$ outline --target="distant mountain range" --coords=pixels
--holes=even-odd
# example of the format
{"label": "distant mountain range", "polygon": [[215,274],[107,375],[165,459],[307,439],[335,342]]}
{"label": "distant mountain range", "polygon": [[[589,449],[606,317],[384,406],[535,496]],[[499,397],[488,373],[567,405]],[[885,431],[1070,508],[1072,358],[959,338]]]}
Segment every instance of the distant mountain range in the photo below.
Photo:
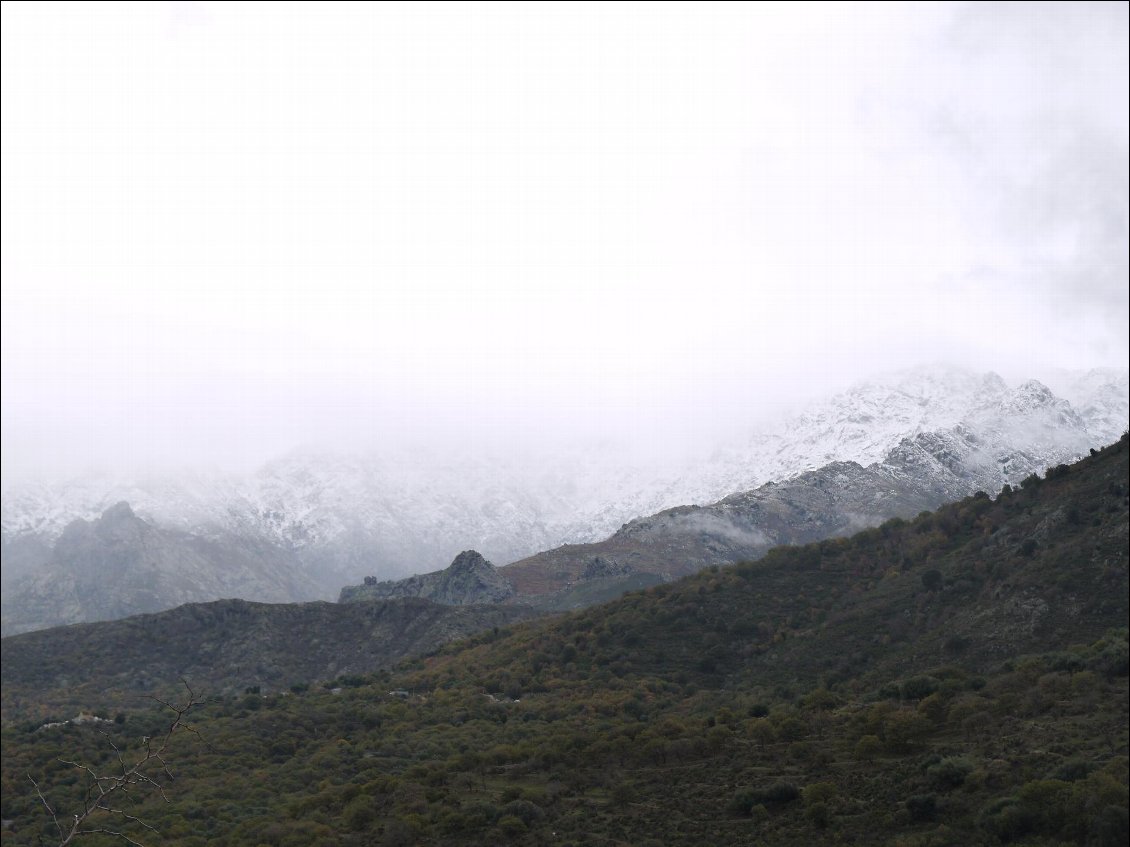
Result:
{"label": "distant mountain range", "polygon": [[[994,375],[937,365],[870,380],[675,472],[635,466],[611,447],[578,450],[532,467],[517,457],[437,457],[422,453],[352,456],[309,451],[292,453],[243,478],[214,476],[140,481],[90,477],[65,483],[10,486],[3,493],[3,630],[5,634],[62,623],[101,619],[229,596],[274,602],[336,597],[342,585],[433,571],[460,551],[474,548],[496,563],[518,562],[507,570],[521,594],[574,591],[552,602],[567,605],[601,599],[610,591],[762,553],[771,545],[840,534],[895,514],[911,514],[980,489],[989,492],[1117,439],[1130,421],[1126,370],[1055,374],[1055,390],[1033,380],[1012,386]],[[95,553],[104,512],[121,501],[152,531],[134,533],[141,547],[126,553],[122,540]]]}
{"label": "distant mountain range", "polygon": [[[907,518],[980,491],[994,496],[1006,485],[1017,485],[1024,479],[1088,451],[1089,432],[1081,415],[1042,384],[1031,380],[1011,390],[991,374],[980,381],[980,391],[953,391],[946,388],[970,389],[970,381],[926,380],[916,387],[943,387],[932,396],[956,418],[952,409],[974,398],[975,406],[950,426],[902,437],[878,460],[864,466],[854,461],[838,461],[701,506],[680,506],[630,521],[606,539],[593,543],[560,546],[498,569],[496,577],[505,587],[504,601],[562,610],[608,600],[623,592],[694,573],[702,568],[758,558],[777,545],[805,543],[849,534],[895,517]],[[869,430],[870,413],[830,419],[822,414],[809,417],[807,447],[828,454],[833,432],[865,456],[890,438],[881,425]],[[902,424],[911,423],[909,393],[873,385],[855,395],[855,408],[903,409]],[[342,600],[396,595],[403,583],[381,583],[346,588]],[[468,602],[490,602],[481,591]],[[927,391],[920,391],[918,397],[928,409]],[[445,579],[451,568],[433,576]]]}

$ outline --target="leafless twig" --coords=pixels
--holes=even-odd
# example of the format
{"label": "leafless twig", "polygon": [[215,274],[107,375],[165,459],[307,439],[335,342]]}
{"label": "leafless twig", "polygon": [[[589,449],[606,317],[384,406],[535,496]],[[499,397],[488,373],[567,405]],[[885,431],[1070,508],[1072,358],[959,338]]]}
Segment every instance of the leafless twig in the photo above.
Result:
{"label": "leafless twig", "polygon": [[125,810],[119,800],[129,798],[134,788],[146,789],[169,803],[162,780],[169,781],[175,779],[165,758],[172,736],[188,732],[200,737],[200,733],[185,720],[190,711],[200,703],[187,681],[182,679],[187,695],[182,706],[155,697],[151,698],[174,713],[169,726],[160,736],[144,738],[142,748],[131,762],[108,734],[103,732],[114,754],[115,766],[112,772],[100,773],[90,766],[76,761],[59,758],[60,762],[82,771],[87,778],[87,792],[79,811],[68,817],[53,806],[37,781],[28,774],[37,796],[56,828],[60,847],[65,847],[81,836],[99,834],[115,837],[134,847],[144,847],[141,842],[121,830],[107,826],[105,822],[130,825],[156,833],[154,827]]}

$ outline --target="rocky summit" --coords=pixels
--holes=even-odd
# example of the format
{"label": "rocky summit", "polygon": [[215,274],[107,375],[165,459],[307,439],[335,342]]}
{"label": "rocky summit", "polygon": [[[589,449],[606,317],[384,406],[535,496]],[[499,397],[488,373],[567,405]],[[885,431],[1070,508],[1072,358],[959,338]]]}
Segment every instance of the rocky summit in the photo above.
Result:
{"label": "rocky summit", "polygon": [[445,605],[468,605],[503,602],[514,594],[514,587],[495,567],[474,549],[461,552],[446,569],[401,580],[380,582],[371,576],[361,585],[343,588],[339,602],[407,597],[418,597]]}

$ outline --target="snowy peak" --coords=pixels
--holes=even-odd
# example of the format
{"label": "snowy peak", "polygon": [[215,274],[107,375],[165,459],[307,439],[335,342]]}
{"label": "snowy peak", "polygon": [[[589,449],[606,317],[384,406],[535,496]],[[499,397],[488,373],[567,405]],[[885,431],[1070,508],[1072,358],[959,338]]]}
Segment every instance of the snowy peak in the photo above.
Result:
{"label": "snowy peak", "polygon": [[100,543],[121,545],[139,539],[148,527],[146,523],[137,517],[128,502],[122,501],[106,509],[94,522],[80,518],[73,521],[66,526],[56,545],[56,550],[69,551],[95,540]]}
{"label": "snowy peak", "polygon": [[850,460],[865,464],[878,460],[902,438],[922,432],[955,426],[972,411],[996,405],[1010,392],[1006,383],[995,373],[980,375],[959,369],[931,366],[882,376],[874,380],[859,383],[812,410],[786,423],[782,437],[790,433],[802,433],[801,442],[823,446],[822,453],[811,457],[809,464],[819,466],[830,461]]}
{"label": "snowy peak", "polygon": [[[734,491],[751,489],[773,480],[784,480],[833,462],[850,461],[865,466],[880,461],[905,439],[924,433],[952,430],[962,426],[975,431],[987,426],[1000,430],[1000,419],[1035,401],[1024,388],[1014,390],[995,372],[981,374],[965,369],[940,365],[932,365],[877,376],[859,383],[780,422],[759,429],[745,442],[722,451],[700,480],[696,499],[682,502],[710,502]],[[1018,392],[1012,412],[1005,408],[1013,394]],[[1103,435],[1096,438],[1097,444],[1114,440]],[[1081,429],[1082,423],[1073,421],[1070,425]]]}
{"label": "snowy peak", "polygon": [[1081,372],[1061,372],[1049,375],[1048,383],[1056,394],[1068,401],[1084,420],[1089,430],[1094,434],[1104,434],[1104,441],[1113,441],[1125,431],[1130,417],[1130,372],[1104,368]]}
{"label": "snowy peak", "polygon": [[1029,380],[1022,383],[1003,400],[999,407],[1001,414],[1028,416],[1038,413],[1051,414],[1059,425],[1083,429],[1085,425],[1079,414],[1073,409],[1068,401],[1056,397],[1048,387],[1036,380]]}

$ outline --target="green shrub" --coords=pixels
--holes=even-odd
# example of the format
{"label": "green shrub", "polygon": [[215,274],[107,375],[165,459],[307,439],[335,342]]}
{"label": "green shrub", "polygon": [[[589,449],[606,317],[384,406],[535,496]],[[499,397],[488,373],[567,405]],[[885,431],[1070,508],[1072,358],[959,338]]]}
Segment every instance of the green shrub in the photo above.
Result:
{"label": "green shrub", "polygon": [[814,805],[820,803],[825,803],[835,797],[838,792],[837,786],[833,783],[829,782],[816,782],[805,787],[801,792],[805,805]]}
{"label": "green shrub", "polygon": [[906,679],[900,686],[900,693],[904,700],[920,700],[934,693],[940,685],[939,680],[932,676],[922,675]]}
{"label": "green shrub", "polygon": [[373,807],[371,799],[367,797],[358,797],[345,806],[342,813],[343,820],[349,829],[356,832],[362,832],[368,830],[377,819],[377,812]]}
{"label": "green shrub", "polygon": [[951,790],[963,784],[966,778],[974,769],[973,764],[964,757],[957,756],[944,758],[939,762],[927,768],[926,775],[931,784],[939,790]]}
{"label": "green shrub", "polygon": [[513,815],[505,815],[498,820],[498,827],[507,837],[514,837],[522,834],[527,831],[528,827],[521,819]]}
{"label": "green shrub", "polygon": [[1061,763],[1051,774],[1050,778],[1067,782],[1075,782],[1084,779],[1091,773],[1094,768],[1093,764],[1082,759],[1076,758],[1072,758]]}
{"label": "green shrub", "polygon": [[931,569],[924,572],[921,576],[921,582],[925,589],[932,592],[939,590],[943,585],[943,575],[938,569]]}
{"label": "green shrub", "polygon": [[872,761],[882,752],[883,744],[877,735],[870,734],[862,736],[856,744],[854,752],[855,758],[861,761]]}
{"label": "green shrub", "polygon": [[929,719],[915,711],[907,710],[901,710],[890,715],[886,720],[884,726],[884,738],[887,749],[895,753],[904,753],[921,744],[934,728],[933,724]]}
{"label": "green shrub", "polygon": [[733,814],[749,816],[756,802],[756,794],[753,790],[747,789],[740,789],[731,799],[727,805],[727,811]]}
{"label": "green shrub", "polygon": [[[509,815],[519,818],[525,825],[530,826],[545,818],[545,812],[540,806],[528,800],[516,799],[506,804],[501,810],[504,817]],[[615,788],[620,789],[624,784],[622,783]]]}
{"label": "green shrub", "polygon": [[750,815],[755,806],[780,805],[796,801],[800,796],[800,790],[793,783],[778,782],[764,789],[740,789],[727,805],[727,810],[733,814]]}
{"label": "green shrub", "polygon": [[979,817],[979,823],[982,828],[1003,842],[1012,841],[1034,830],[1036,825],[1036,815],[1012,796],[994,801],[984,808]]}

